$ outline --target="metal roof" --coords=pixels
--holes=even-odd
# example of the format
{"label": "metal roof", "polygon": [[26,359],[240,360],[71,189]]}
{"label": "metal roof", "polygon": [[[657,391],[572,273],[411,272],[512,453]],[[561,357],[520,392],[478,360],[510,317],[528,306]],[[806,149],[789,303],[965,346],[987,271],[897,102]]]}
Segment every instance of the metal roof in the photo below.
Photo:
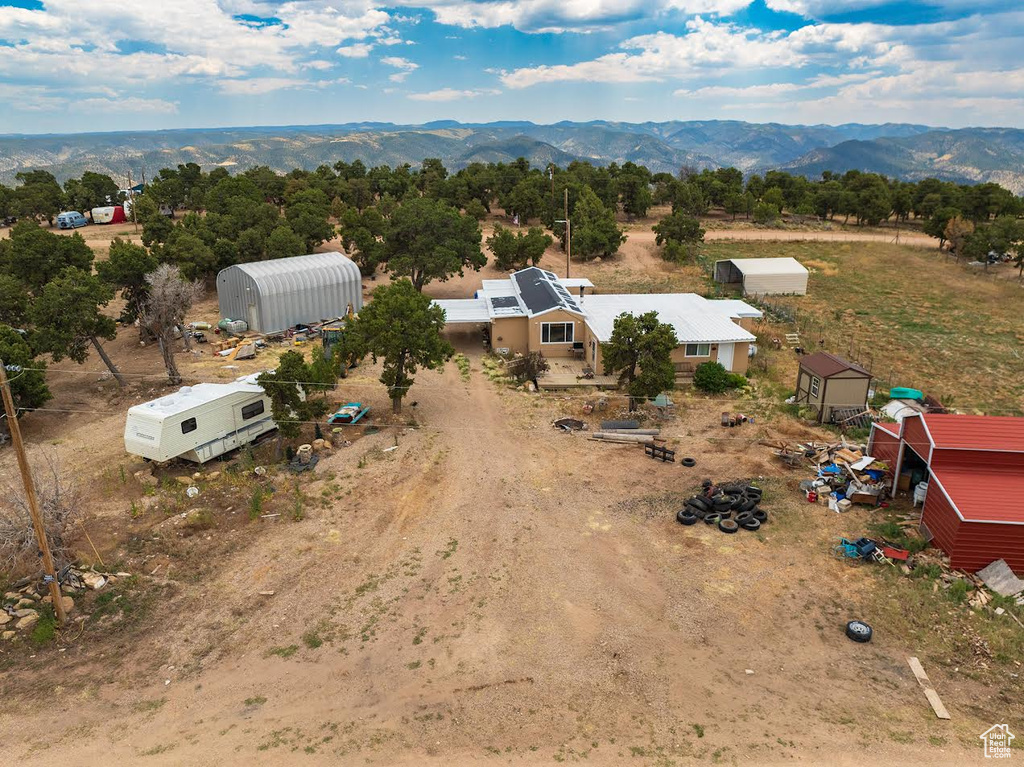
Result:
{"label": "metal roof", "polygon": [[922,417],[936,449],[950,449],[1009,452],[1024,453],[1024,418],[943,414],[924,414]]}
{"label": "metal roof", "polygon": [[201,383],[190,386],[183,386],[178,391],[129,408],[129,414],[161,417],[179,414],[208,403],[216,401],[230,394],[242,392],[247,393],[262,393],[264,389],[255,382],[260,374],[256,373],[245,377],[241,377],[230,383]]}
{"label": "metal roof", "polygon": [[217,276],[217,288],[221,317],[248,321],[250,329],[269,334],[280,332],[301,323],[308,324],[345,315],[349,305],[355,311],[362,309],[362,277],[357,265],[338,251],[233,265],[220,271]]}
{"label": "metal roof", "polygon": [[441,307],[445,312],[445,320],[446,324],[470,323],[487,323],[490,318],[487,300],[480,298],[474,299],[451,299],[433,300],[434,304]]}
{"label": "metal roof", "polygon": [[797,274],[804,275],[808,274],[808,270],[793,257],[779,257],[777,258],[740,258],[728,259],[743,275],[766,274]]}
{"label": "metal roof", "polygon": [[587,296],[581,303],[588,325],[601,342],[610,341],[615,318],[624,313],[636,316],[655,310],[661,322],[671,325],[674,329],[679,343],[711,343],[752,342],[756,340],[755,336],[732,320],[732,306],[723,306],[717,301],[705,299],[695,294],[598,294]]}
{"label": "metal roof", "polygon": [[[995,465],[964,464],[936,459],[929,466],[931,477],[936,479],[960,516],[966,522],[982,522],[1019,524],[1024,525],[1024,460],[1019,461],[1016,466],[999,464]],[[990,492],[997,488],[1000,502],[994,503]]]}
{"label": "metal roof", "polygon": [[295,286],[295,276],[301,274],[320,273],[331,276],[352,277],[361,280],[361,275],[355,263],[339,252],[328,252],[294,257],[239,264],[227,268],[236,268],[254,278],[265,292],[287,292]]}
{"label": "metal roof", "polygon": [[835,355],[825,352],[819,352],[800,358],[799,363],[801,367],[823,378],[828,378],[842,372],[850,370],[870,377],[870,373],[862,367]]}
{"label": "metal roof", "polygon": [[731,316],[739,318],[752,318],[757,319],[763,317],[763,312],[741,300],[735,299],[712,299],[714,306],[723,310]]}

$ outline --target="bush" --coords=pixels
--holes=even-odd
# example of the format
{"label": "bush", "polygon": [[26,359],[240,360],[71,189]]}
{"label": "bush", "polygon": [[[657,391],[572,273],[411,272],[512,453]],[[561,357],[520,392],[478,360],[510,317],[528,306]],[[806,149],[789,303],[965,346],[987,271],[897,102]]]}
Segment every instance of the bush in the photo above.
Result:
{"label": "bush", "polygon": [[693,381],[695,388],[708,393],[721,393],[734,388],[738,388],[746,385],[748,381],[744,375],[727,371],[719,362],[708,362],[699,364],[695,371]]}
{"label": "bush", "polygon": [[730,374],[720,363],[708,361],[698,365],[694,374],[693,381],[695,388],[708,393],[722,393],[730,387],[729,380]]}
{"label": "bush", "polygon": [[755,223],[764,225],[771,224],[779,220],[781,215],[779,209],[775,206],[769,203],[761,202],[754,208],[753,217]]}

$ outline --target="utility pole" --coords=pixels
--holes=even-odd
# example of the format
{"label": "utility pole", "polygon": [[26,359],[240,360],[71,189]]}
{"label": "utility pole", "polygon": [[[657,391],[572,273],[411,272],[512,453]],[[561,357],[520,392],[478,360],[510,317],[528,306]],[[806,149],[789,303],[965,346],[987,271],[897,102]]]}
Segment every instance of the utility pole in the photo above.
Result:
{"label": "utility pole", "polygon": [[64,608],[59,584],[56,573],[35,491],[34,483],[23,444],[13,398],[3,362],[0,359],[0,388],[6,413],[12,445],[16,453],[25,493],[45,572],[44,581],[48,582],[52,604],[58,623],[64,626],[67,617]]}
{"label": "utility pole", "polygon": [[128,194],[131,201],[132,214],[134,225],[134,232],[138,234],[137,209],[134,198],[135,197],[132,185],[132,177],[130,167],[128,173]]}
{"label": "utility pole", "polygon": [[566,278],[569,279],[570,275],[571,247],[571,226],[569,218],[568,203],[568,188],[566,187],[564,191],[564,210],[566,230],[566,251],[567,255],[566,272]]}

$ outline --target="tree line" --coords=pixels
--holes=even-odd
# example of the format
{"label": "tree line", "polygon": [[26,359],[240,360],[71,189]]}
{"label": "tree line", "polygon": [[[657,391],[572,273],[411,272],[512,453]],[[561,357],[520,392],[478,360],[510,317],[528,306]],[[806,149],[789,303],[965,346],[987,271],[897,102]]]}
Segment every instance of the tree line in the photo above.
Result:
{"label": "tree line", "polygon": [[[958,257],[979,258],[993,250],[1016,253],[1021,264],[1024,201],[996,184],[964,185],[933,179],[909,183],[866,172],[825,173],[816,181],[777,170],[746,178],[735,168],[657,174],[631,162],[598,167],[584,161],[538,169],[522,158],[510,163],[475,163],[452,173],[438,159],[426,158],[418,169],[408,165],[367,167],[359,160],[281,174],[260,166],[232,176],[223,167],[206,172],[192,162],[161,170],[132,202],[142,230],[142,246],[115,238],[108,260],[93,265],[93,252],[79,235],[59,236],[42,227],[68,207],[86,209],[122,200],[121,191],[111,177],[89,171],[61,186],[48,171],[19,172],[15,188],[0,186],[0,214],[22,217],[0,244],[0,352],[4,359],[36,359],[41,353],[83,361],[94,350],[120,380],[101,343],[115,336],[116,324],[102,310],[119,293],[125,302],[120,320],[137,322],[162,344],[171,380],[178,378],[168,346],[175,343],[174,317],[184,316],[181,307],[149,307],[158,268],[165,266],[159,294],[169,300],[195,294],[193,281],[207,281],[227,265],[306,254],[337,235],[366,276],[383,267],[421,292],[425,285],[486,264],[479,222],[498,207],[519,229],[497,224],[487,242],[499,268],[512,270],[537,263],[556,238],[566,248],[565,212],[569,212],[572,255],[581,260],[612,257],[626,238],[616,216],[643,218],[655,204],[670,205],[672,213],[653,227],[664,257],[673,261],[689,258],[705,233],[698,220],[713,208],[768,224],[786,212],[832,220],[839,216],[862,225],[917,219]],[[22,376],[23,407],[39,406],[48,395],[42,377]],[[180,214],[175,219],[164,215],[167,208]]]}

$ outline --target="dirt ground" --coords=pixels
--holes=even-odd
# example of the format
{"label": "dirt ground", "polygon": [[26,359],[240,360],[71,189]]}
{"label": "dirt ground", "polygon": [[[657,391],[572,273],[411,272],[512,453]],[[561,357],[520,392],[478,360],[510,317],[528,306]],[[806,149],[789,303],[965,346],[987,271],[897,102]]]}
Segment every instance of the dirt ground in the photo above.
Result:
{"label": "dirt ground", "polygon": [[[677,392],[677,415],[662,427],[671,447],[698,460],[695,470],[652,461],[630,446],[600,444],[550,428],[553,417],[580,414],[585,395],[527,394],[488,380],[474,334],[452,335],[472,366],[467,378],[452,364],[439,373],[419,372],[401,421],[384,418],[388,404],[373,365],[359,368],[331,397],[371,404],[380,433],[351,430],[352,446],[337,448],[301,481],[278,472],[269,508],[281,516],[247,519],[251,484],[204,483],[200,500],[212,510],[208,528],[189,531],[160,509],[137,511],[144,494],[131,475],[141,465],[124,454],[121,439],[126,407],[162,392],[160,356],[127,329],[107,349],[134,383],[123,395],[103,374],[98,359],[52,366],[55,401],[22,424],[33,455],[54,454],[85,490],[85,526],[97,550],[80,539],[81,557],[140,575],[136,591],[117,592],[126,618],[62,633],[54,647],[0,646],[0,742],[12,764],[146,764],[520,764],[861,763],[960,764],[982,761],[978,734],[997,722],[1021,722],[1024,707],[1017,675],[983,673],[967,659],[929,657],[907,633],[887,632],[882,607],[896,597],[869,569],[836,561],[829,552],[835,536],[862,532],[871,512],[836,515],[802,502],[794,486],[805,474],[782,469],[758,439],[812,437],[760,394],[734,402]],[[772,521],[758,534],[677,525],[674,511],[704,479],[760,479]],[[681,279],[634,231],[619,260],[572,269],[600,283]],[[231,368],[207,355],[181,357],[188,380],[223,380],[267,366],[272,355]],[[919,653],[953,720],[936,721],[905,660]],[[496,271],[489,269],[429,287],[434,296],[466,297]],[[874,623],[874,642],[856,645],[842,634],[851,617]],[[724,431],[717,422],[724,408],[753,413],[756,423]],[[0,452],[0,486],[17,481],[13,457]],[[212,297],[196,310],[197,319],[217,314]],[[560,272],[561,254],[551,250],[542,265]],[[612,397],[610,415],[624,405]]]}

